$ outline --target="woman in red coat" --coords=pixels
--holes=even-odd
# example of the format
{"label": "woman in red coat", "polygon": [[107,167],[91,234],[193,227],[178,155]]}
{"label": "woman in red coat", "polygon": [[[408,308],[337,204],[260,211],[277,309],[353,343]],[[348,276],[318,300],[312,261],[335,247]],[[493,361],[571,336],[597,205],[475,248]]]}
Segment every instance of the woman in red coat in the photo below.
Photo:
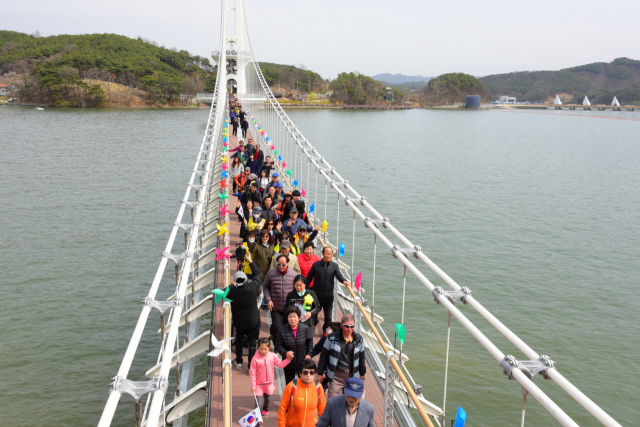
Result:
{"label": "woman in red coat", "polygon": [[[314,254],[314,249],[315,247],[313,241],[306,241],[303,247],[303,252],[298,256],[298,260],[300,267],[302,276],[303,274],[306,277],[312,265],[316,262],[322,260],[318,255]],[[309,284],[309,288],[313,288],[313,281]]]}

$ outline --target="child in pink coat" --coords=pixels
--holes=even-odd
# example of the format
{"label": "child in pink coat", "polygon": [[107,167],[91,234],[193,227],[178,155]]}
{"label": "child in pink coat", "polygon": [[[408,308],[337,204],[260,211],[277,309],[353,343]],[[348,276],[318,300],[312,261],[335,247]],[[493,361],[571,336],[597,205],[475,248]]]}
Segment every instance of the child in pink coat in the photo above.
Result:
{"label": "child in pink coat", "polygon": [[259,339],[258,344],[258,349],[251,362],[250,369],[250,379],[252,391],[257,397],[259,406],[263,406],[262,413],[263,417],[269,413],[269,399],[275,388],[274,382],[275,376],[274,366],[282,368],[288,365],[293,357],[293,353],[284,360],[280,360],[279,356],[270,351],[270,342],[268,338],[264,337]]}

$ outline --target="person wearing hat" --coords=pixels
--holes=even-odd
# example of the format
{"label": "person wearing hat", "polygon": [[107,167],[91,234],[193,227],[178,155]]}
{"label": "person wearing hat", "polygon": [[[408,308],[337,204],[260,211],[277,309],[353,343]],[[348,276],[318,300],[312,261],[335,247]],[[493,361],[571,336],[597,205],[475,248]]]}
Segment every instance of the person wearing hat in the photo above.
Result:
{"label": "person wearing hat", "polygon": [[234,281],[235,285],[231,285],[227,297],[231,302],[231,312],[233,321],[233,325],[236,331],[235,347],[236,359],[235,361],[237,369],[241,369],[243,362],[242,352],[243,350],[243,337],[247,336],[249,347],[248,366],[251,366],[251,360],[256,351],[256,342],[258,337],[260,325],[260,315],[256,301],[261,292],[261,287],[262,275],[258,266],[252,260],[250,253],[246,253],[245,258],[248,262],[253,273],[250,277],[245,273],[241,271],[236,272],[234,276]]}
{"label": "person wearing hat", "polygon": [[[296,203],[300,200],[301,194],[299,190],[296,189],[292,191],[292,199],[287,202],[283,211],[283,221],[287,221],[290,217],[290,213],[292,209],[296,208]],[[294,234],[296,233],[291,233]]]}
{"label": "person wearing hat", "polygon": [[284,198],[284,195],[283,190],[284,192],[283,184],[280,182],[279,181],[276,185],[276,195],[279,199],[281,202]]}
{"label": "person wearing hat", "polygon": [[289,212],[289,219],[284,220],[283,231],[289,231],[293,237],[297,234],[299,228],[304,226],[306,231],[306,223],[302,219],[298,218],[298,212],[297,208],[293,207]]}
{"label": "person wearing hat", "polygon": [[257,232],[263,228],[265,221],[262,217],[262,209],[259,204],[255,206],[250,217],[247,223],[247,227],[249,231],[255,230]]}
{"label": "person wearing hat", "polygon": [[[286,207],[286,205],[291,201],[292,197],[291,192],[287,192],[282,196],[282,200],[279,205],[277,209],[277,212],[283,222],[287,220],[283,217]],[[278,190],[282,184],[283,183],[278,183],[277,187],[276,185],[276,190]]]}
{"label": "person wearing hat", "polygon": [[258,185],[256,181],[250,181],[249,190],[244,192],[241,197],[241,201],[242,205],[246,205],[247,201],[251,199],[254,203],[254,206],[259,206],[261,202],[259,192],[257,191]]}
{"label": "person wearing hat", "polygon": [[364,382],[359,378],[352,377],[348,380],[344,388],[344,394],[333,398],[329,398],[322,414],[315,427],[374,427],[374,421],[375,409],[373,405],[362,398],[364,391]]}
{"label": "person wearing hat", "polygon": [[278,183],[279,178],[279,174],[276,172],[274,172],[271,176],[271,180],[268,185],[268,187],[276,187],[279,182]]}
{"label": "person wearing hat", "polygon": [[[287,240],[282,240],[279,245],[278,249],[282,255],[284,255],[287,259],[288,267],[298,273],[300,273],[300,266],[296,255],[291,252],[292,248],[291,242]],[[277,264],[276,257],[273,257],[271,264],[271,268],[275,268]]]}

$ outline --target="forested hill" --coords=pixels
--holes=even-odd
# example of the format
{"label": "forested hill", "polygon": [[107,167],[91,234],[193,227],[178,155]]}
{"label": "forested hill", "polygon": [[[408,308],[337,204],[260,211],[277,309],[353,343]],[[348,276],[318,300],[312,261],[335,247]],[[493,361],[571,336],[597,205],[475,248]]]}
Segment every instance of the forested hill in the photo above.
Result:
{"label": "forested hill", "polygon": [[[99,106],[104,105],[113,97],[124,98],[124,102],[142,97],[152,102],[169,103],[179,98],[180,94],[194,94],[213,87],[215,83],[215,68],[208,58],[192,55],[188,51],[160,47],[156,43],[140,38],[135,39],[113,34],[65,35],[39,37],[11,31],[0,31],[0,74],[5,78],[13,78],[20,87],[22,97],[28,100],[59,105],[73,105],[80,103]],[[112,87],[119,89],[112,94]]]}
{"label": "forested hill", "polygon": [[622,104],[640,103],[640,61],[627,58],[618,58],[610,63],[600,62],[554,71],[518,72],[486,76],[480,79],[496,97],[502,95],[516,96],[521,101],[539,102],[553,99],[558,94],[565,94],[565,101],[581,103],[585,95],[594,103],[609,104],[615,95]]}

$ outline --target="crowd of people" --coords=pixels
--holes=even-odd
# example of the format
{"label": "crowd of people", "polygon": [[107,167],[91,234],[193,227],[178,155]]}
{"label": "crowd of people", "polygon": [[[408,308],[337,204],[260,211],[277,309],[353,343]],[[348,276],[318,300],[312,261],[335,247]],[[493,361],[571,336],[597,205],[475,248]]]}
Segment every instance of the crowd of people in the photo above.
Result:
{"label": "crowd of people", "polygon": [[[332,322],[334,299],[334,279],[350,287],[333,258],[333,249],[328,246],[322,248],[322,258],[315,254],[319,227],[313,227],[299,191],[286,192],[272,161],[248,135],[244,124],[248,118],[240,104],[231,100],[230,105],[233,136],[237,135],[237,122],[241,122],[242,136],[237,147],[229,150],[232,155],[230,169],[234,194],[237,198],[236,213],[241,226],[235,254],[238,264],[227,298],[231,301],[232,322],[235,333],[235,368],[242,371],[244,365],[243,348],[248,347],[248,367],[251,386],[264,417],[269,413],[270,397],[275,389],[275,367],[282,368],[286,384],[278,411],[278,427],[373,427],[374,407],[362,399],[366,372],[365,349],[361,335],[355,332],[355,318],[349,314],[342,315],[340,322]],[[269,311],[271,321],[268,336],[260,336],[260,310]],[[314,333],[321,310],[323,314],[322,338],[314,344]]]}

